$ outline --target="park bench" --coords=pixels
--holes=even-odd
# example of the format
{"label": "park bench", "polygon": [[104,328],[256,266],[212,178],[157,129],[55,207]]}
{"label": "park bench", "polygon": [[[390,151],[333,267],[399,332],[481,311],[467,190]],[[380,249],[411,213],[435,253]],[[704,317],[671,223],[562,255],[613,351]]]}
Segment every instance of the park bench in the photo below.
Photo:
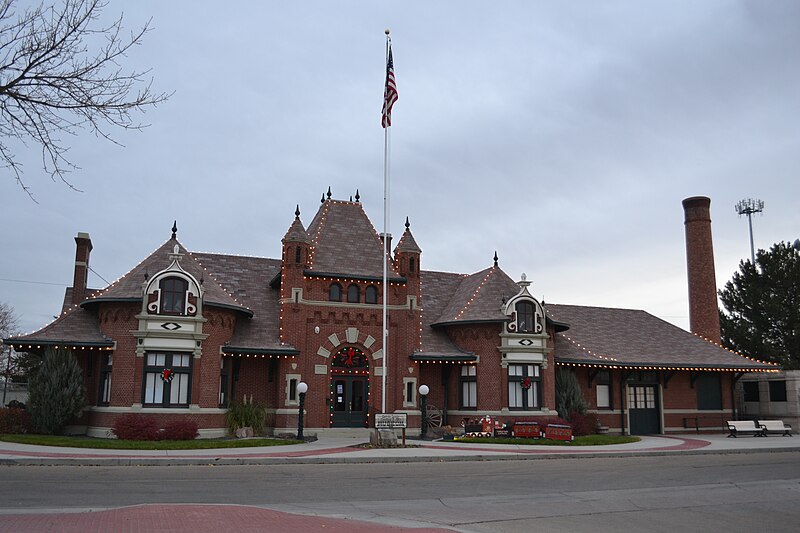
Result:
{"label": "park bench", "polygon": [[763,436],[763,429],[754,422],[756,421],[748,420],[743,420],[741,421],[728,421],[726,422],[729,433],[728,437],[733,437],[735,438],[740,434],[752,433],[755,437]]}
{"label": "park bench", "polygon": [[781,420],[758,420],[757,425],[761,428],[763,436],[767,436],[770,433],[779,433],[785,436],[792,436],[792,429],[790,425],[786,424]]}

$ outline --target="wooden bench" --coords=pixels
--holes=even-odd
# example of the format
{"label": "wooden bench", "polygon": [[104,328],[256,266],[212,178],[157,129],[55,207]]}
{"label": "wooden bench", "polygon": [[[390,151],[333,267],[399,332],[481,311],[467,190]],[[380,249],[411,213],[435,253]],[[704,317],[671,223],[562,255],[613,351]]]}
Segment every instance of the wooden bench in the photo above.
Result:
{"label": "wooden bench", "polygon": [[758,420],[757,425],[761,428],[763,436],[767,436],[770,433],[779,433],[783,436],[792,436],[792,429],[790,425],[786,424],[781,420]]}
{"label": "wooden bench", "polygon": [[755,421],[749,420],[745,420],[741,421],[728,421],[726,422],[729,433],[728,437],[732,437],[736,438],[739,434],[744,434],[751,433],[757,437],[763,436],[763,429],[757,425]]}

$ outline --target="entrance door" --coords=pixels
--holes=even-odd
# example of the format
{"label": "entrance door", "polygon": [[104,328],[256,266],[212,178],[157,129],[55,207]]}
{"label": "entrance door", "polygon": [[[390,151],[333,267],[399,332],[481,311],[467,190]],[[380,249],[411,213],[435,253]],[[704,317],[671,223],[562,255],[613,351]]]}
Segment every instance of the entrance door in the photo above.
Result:
{"label": "entrance door", "polygon": [[657,385],[630,385],[628,388],[628,403],[630,422],[630,434],[635,435],[657,434],[660,433],[660,418],[657,397]]}
{"label": "entrance door", "polygon": [[368,407],[367,396],[367,378],[362,376],[342,375],[336,375],[332,376],[333,386],[331,401],[333,406],[332,427],[366,427]]}

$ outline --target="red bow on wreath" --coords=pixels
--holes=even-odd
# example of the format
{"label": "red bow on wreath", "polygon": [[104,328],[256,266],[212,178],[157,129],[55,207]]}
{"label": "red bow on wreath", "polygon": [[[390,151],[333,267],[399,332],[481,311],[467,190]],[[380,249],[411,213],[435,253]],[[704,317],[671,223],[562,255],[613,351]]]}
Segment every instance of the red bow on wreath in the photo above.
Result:
{"label": "red bow on wreath", "polygon": [[531,378],[529,377],[525,377],[527,378],[524,378],[521,384],[522,388],[527,390],[528,389],[531,387]]}
{"label": "red bow on wreath", "polygon": [[161,377],[162,381],[166,382],[170,382],[173,380],[174,376],[174,372],[170,369],[163,369],[161,373]]}

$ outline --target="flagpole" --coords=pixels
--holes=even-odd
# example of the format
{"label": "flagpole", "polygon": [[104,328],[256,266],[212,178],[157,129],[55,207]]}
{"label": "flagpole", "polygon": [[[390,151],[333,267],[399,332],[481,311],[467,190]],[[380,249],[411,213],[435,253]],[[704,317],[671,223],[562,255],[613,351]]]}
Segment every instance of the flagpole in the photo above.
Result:
{"label": "flagpole", "polygon": [[[384,130],[384,218],[383,231],[384,235],[383,242],[384,246],[383,261],[383,297],[382,320],[382,345],[383,349],[382,368],[382,404],[381,412],[386,414],[387,381],[388,367],[387,363],[389,354],[388,343],[388,308],[387,304],[388,296],[388,266],[389,244],[389,138],[390,124]],[[388,66],[390,45],[391,40],[390,35],[390,30],[386,28],[386,61]]]}

